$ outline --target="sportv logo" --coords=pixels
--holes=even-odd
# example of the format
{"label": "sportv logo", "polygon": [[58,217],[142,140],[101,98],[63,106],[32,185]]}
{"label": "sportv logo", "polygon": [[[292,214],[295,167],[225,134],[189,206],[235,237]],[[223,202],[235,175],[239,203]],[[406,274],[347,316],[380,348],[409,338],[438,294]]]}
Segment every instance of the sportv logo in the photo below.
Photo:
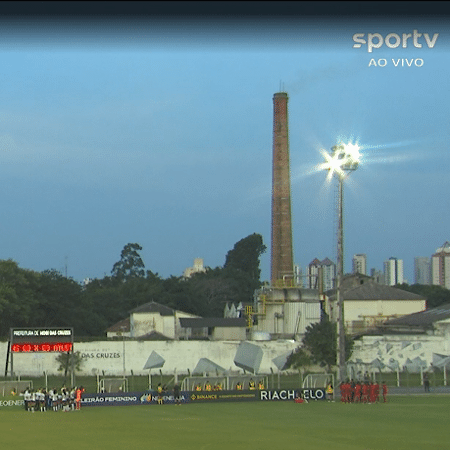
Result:
{"label": "sportv logo", "polygon": [[431,39],[428,33],[419,33],[418,30],[413,30],[413,33],[404,33],[401,35],[394,33],[389,33],[384,37],[379,33],[369,33],[366,41],[365,37],[365,33],[357,33],[353,35],[353,39],[354,43],[353,48],[361,48],[362,46],[367,44],[367,50],[370,54],[375,49],[381,48],[384,44],[389,48],[396,48],[400,46],[403,48],[408,48],[408,40],[412,38],[413,45],[417,48],[422,48],[423,44],[418,41],[423,36],[428,47],[433,49],[439,36],[439,33],[435,33]]}

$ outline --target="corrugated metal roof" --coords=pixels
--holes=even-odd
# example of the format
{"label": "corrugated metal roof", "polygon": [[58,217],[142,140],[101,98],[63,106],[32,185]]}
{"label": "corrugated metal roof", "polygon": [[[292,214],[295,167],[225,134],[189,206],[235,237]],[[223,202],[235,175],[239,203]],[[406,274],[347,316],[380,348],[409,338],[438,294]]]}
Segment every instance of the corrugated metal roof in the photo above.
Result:
{"label": "corrugated metal roof", "polygon": [[148,313],[155,312],[160,313],[161,316],[173,316],[174,314],[174,310],[164,305],[162,305],[153,301],[152,301],[139,306],[131,311],[130,313]]}
{"label": "corrugated metal roof", "polygon": [[[372,283],[364,284],[357,287],[345,291],[343,295],[344,301],[347,300],[425,300],[425,297],[403,290],[389,286]],[[333,294],[328,297],[335,298],[336,293],[333,290]]]}
{"label": "corrugated metal roof", "polygon": [[246,327],[246,318],[179,318],[181,327],[186,328],[202,328],[225,327]]}
{"label": "corrugated metal roof", "polygon": [[406,326],[417,326],[426,327],[431,325],[436,322],[450,318],[450,303],[448,304],[440,305],[439,307],[428,309],[424,311],[416,313],[411,314],[387,321],[383,325],[387,327]]}
{"label": "corrugated metal roof", "polygon": [[130,320],[131,319],[127,318],[125,319],[120,321],[110,327],[105,331],[109,332],[129,332],[130,330]]}
{"label": "corrugated metal roof", "polygon": [[137,337],[136,340],[141,341],[159,341],[174,340],[156,331],[152,331],[144,335]]}

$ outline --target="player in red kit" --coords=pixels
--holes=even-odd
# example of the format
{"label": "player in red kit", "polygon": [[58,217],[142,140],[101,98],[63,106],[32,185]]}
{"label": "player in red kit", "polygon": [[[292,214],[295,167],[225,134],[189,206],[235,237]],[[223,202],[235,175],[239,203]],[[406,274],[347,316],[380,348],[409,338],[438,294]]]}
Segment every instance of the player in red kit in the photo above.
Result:
{"label": "player in red kit", "polygon": [[368,402],[369,398],[369,385],[368,383],[364,383],[362,386],[362,393],[361,402],[366,403]]}
{"label": "player in red kit", "polygon": [[358,380],[356,384],[355,383],[354,394],[354,403],[359,403],[361,398],[361,391],[362,387],[360,382]]}
{"label": "player in red kit", "polygon": [[374,384],[374,401],[378,403],[379,402],[380,388],[379,384],[380,383],[376,382]]}
{"label": "player in red kit", "polygon": [[382,384],[382,388],[383,402],[386,403],[387,401],[387,397],[388,389],[385,381],[383,381]]}
{"label": "player in red kit", "polygon": [[375,383],[371,383],[369,387],[369,402],[371,403],[375,403],[377,399],[377,384]]}
{"label": "player in red kit", "polygon": [[341,382],[339,386],[340,390],[341,403],[342,402],[344,402],[345,398],[345,387],[344,382]]}

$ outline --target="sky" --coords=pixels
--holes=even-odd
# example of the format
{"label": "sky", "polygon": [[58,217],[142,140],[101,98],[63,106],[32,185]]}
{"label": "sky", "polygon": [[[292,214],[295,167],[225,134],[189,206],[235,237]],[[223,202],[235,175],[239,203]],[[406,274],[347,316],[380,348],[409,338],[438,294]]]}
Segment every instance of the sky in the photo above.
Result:
{"label": "sky", "polygon": [[[0,206],[2,213],[0,259],[13,259],[23,268],[39,271],[53,268],[79,281],[108,275],[126,243],[140,243],[146,269],[165,277],[178,276],[199,256],[207,267],[223,266],[227,252],[240,240],[253,233],[260,233],[268,249],[261,259],[262,279],[270,279],[270,256],[273,94],[282,90],[289,94],[289,126],[294,262],[304,268],[315,258],[336,260],[336,182],[327,182],[325,172],[316,169],[323,160],[321,152],[341,141],[359,143],[362,155],[360,167],[347,178],[344,190],[344,232],[345,272],[351,271],[351,259],[354,253],[367,253],[368,268],[383,269],[383,262],[393,256],[403,260],[406,281],[414,283],[414,257],[430,256],[450,238],[449,178],[450,58],[448,17],[370,18],[335,20],[331,16],[303,17],[299,14],[289,17],[240,17],[215,19],[173,17],[118,18],[114,20],[4,20],[0,32]],[[402,45],[403,34],[412,34],[422,33],[415,43],[412,36]],[[366,43],[354,48],[356,32]]]}

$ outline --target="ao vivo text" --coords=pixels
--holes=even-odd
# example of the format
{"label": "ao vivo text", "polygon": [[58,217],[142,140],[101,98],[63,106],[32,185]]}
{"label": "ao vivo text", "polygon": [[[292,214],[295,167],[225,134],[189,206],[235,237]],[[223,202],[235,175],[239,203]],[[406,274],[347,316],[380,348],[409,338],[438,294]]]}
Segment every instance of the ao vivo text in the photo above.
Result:
{"label": "ao vivo text", "polygon": [[388,65],[392,65],[395,67],[422,67],[424,64],[424,60],[420,58],[413,59],[413,58],[409,59],[405,58],[397,59],[390,59],[390,60],[382,58],[377,60],[372,58],[369,63],[367,67],[384,67]]}

